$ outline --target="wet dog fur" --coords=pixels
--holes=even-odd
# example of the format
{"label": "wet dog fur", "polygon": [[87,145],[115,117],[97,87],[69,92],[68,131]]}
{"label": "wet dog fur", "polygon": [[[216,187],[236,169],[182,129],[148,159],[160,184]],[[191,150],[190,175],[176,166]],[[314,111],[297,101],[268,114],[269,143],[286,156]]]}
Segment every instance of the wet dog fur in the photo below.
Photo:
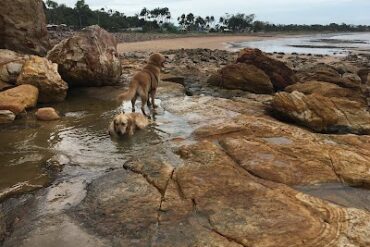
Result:
{"label": "wet dog fur", "polygon": [[161,69],[166,61],[166,57],[158,53],[150,56],[148,61],[146,65],[143,69],[134,75],[130,83],[129,88],[126,92],[122,93],[118,98],[121,102],[131,100],[132,106],[132,112],[135,112],[135,103],[138,97],[140,97],[142,103],[141,110],[144,115],[148,116],[145,111],[145,105],[147,104],[148,108],[152,107],[156,109],[155,99],[156,93],[160,78]]}
{"label": "wet dog fur", "polygon": [[114,118],[110,125],[108,130],[110,135],[116,137],[130,136],[134,135],[135,131],[139,129],[143,129],[147,127],[149,125],[149,121],[147,117],[140,113],[126,113],[122,112],[114,117]]}

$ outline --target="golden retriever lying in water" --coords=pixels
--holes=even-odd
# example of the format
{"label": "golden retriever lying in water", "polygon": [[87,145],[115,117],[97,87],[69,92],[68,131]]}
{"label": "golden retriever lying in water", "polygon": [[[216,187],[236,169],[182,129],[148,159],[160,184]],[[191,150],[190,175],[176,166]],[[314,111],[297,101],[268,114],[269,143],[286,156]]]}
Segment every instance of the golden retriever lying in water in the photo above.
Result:
{"label": "golden retriever lying in water", "polygon": [[166,57],[158,53],[150,56],[147,65],[139,72],[135,74],[130,83],[129,88],[126,92],[123,93],[117,98],[121,101],[127,101],[131,100],[132,106],[132,112],[135,112],[135,103],[138,96],[140,96],[142,104],[141,108],[142,112],[145,116],[148,116],[145,111],[145,104],[147,104],[149,108],[152,104],[153,108],[157,107],[155,104],[155,97],[160,78],[161,69],[166,61]]}
{"label": "golden retriever lying in water", "polygon": [[115,116],[112,122],[109,127],[109,134],[112,136],[119,137],[127,135],[128,136],[132,136],[137,129],[142,129],[146,128],[149,124],[149,120],[145,116],[140,113],[125,113],[123,112]]}

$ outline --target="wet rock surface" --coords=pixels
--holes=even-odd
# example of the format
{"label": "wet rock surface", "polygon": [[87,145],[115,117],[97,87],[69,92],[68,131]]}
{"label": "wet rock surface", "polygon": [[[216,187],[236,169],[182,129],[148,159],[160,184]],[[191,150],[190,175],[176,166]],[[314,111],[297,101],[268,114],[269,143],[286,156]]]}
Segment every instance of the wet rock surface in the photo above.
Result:
{"label": "wet rock surface", "polygon": [[[313,88],[308,84],[274,96],[220,88],[207,84],[208,76],[222,68],[227,62],[214,62],[210,57],[223,52],[178,51],[169,55],[173,62],[165,69],[169,79],[161,83],[157,96],[159,105],[152,125],[127,140],[111,140],[106,132],[109,121],[118,111],[131,109],[129,103],[117,107],[114,98],[123,89],[116,87],[79,89],[71,93],[68,100],[55,107],[63,117],[63,121],[41,123],[45,131],[25,132],[21,129],[0,131],[0,137],[9,137],[15,130],[28,135],[26,142],[38,148],[29,151],[48,150],[47,163],[64,168],[50,187],[0,203],[0,240],[6,246],[273,246],[370,246],[370,214],[367,206],[370,202],[370,151],[370,137],[366,135],[344,134],[321,134],[275,118],[270,112],[270,106],[280,94],[286,95],[297,94],[302,98],[317,97],[314,105],[323,106],[327,102],[335,101],[357,121],[352,127],[367,126],[358,119],[357,109],[363,113],[364,105],[363,98],[343,89],[354,90],[328,81],[316,83]],[[131,74],[143,65],[147,54],[125,55],[123,81],[128,82]],[[343,187],[351,189],[351,198],[342,193]],[[235,54],[231,53],[225,61],[232,63]],[[199,58],[198,66],[194,65],[193,58]],[[10,143],[25,143],[10,138]],[[29,197],[27,205],[19,203]]]}
{"label": "wet rock surface", "polygon": [[16,117],[14,113],[8,110],[0,110],[0,124],[10,123],[14,121],[15,117]]}
{"label": "wet rock surface", "polygon": [[91,26],[84,29],[73,37],[63,40],[48,52],[47,58],[53,62],[59,64],[59,71],[63,79],[68,82],[70,86],[101,86],[114,85],[118,83],[121,75],[121,64],[117,52],[117,44],[114,36],[98,26]]}
{"label": "wet rock surface", "polygon": [[28,1],[20,0],[3,0],[1,9],[0,10],[0,48],[12,50],[23,53],[44,56],[50,47],[46,25],[46,17],[44,13],[44,3],[40,0],[26,0]]}

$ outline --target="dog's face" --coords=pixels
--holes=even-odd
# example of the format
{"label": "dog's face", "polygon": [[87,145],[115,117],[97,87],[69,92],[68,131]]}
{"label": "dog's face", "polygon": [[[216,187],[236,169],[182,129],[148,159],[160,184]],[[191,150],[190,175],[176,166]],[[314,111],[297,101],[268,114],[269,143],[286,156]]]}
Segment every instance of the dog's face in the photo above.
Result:
{"label": "dog's face", "polygon": [[165,63],[167,62],[167,57],[163,56],[162,54],[156,53],[157,54],[152,54],[149,58],[149,63],[153,64],[161,68],[161,67],[165,67]]}
{"label": "dog's face", "polygon": [[122,113],[118,115],[113,119],[113,129],[116,134],[120,136],[122,136],[126,134],[129,134],[131,129],[132,121],[126,114]]}

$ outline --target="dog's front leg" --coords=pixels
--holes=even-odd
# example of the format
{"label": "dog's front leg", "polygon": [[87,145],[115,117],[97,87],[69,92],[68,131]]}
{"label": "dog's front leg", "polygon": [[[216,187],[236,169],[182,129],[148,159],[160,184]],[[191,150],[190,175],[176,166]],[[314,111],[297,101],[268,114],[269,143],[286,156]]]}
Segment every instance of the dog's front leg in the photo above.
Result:
{"label": "dog's front leg", "polygon": [[155,101],[156,89],[152,89],[151,93],[151,97],[152,105],[154,109],[159,107],[155,104]]}

